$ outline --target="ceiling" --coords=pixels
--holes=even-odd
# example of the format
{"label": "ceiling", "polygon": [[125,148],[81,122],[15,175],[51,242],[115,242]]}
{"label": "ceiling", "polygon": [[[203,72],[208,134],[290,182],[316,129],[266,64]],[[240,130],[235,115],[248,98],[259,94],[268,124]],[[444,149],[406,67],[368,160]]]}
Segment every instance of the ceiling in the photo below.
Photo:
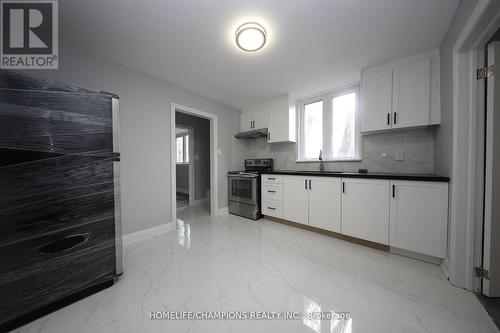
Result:
{"label": "ceiling", "polygon": [[[60,2],[62,39],[78,41],[79,46],[100,56],[160,78],[237,108],[243,108],[263,102],[287,93],[304,96],[359,81],[360,70],[364,67],[380,64],[439,46],[454,13],[459,0],[275,0],[271,1],[227,0],[65,0]],[[236,48],[234,41],[234,33],[238,25],[248,20],[256,20],[265,26],[268,32],[268,44],[257,53],[246,53]]]}

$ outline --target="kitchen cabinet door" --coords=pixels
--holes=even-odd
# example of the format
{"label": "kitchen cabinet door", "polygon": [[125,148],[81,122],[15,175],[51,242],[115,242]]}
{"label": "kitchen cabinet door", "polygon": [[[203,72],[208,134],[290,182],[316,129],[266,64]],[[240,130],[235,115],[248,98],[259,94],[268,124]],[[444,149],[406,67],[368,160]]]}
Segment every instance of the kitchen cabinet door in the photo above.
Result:
{"label": "kitchen cabinet door", "polygon": [[269,113],[267,109],[262,109],[264,110],[259,110],[254,112],[254,129],[258,129],[267,128],[269,127]]}
{"label": "kitchen cabinet door", "polygon": [[448,198],[448,183],[412,181],[391,181],[390,218],[390,246],[428,255],[440,258],[444,258],[446,254],[447,226]]}
{"label": "kitchen cabinet door", "polygon": [[309,192],[309,224],[312,226],[340,233],[341,231],[341,178],[317,177],[311,177],[311,188]]}
{"label": "kitchen cabinet door", "polygon": [[304,224],[308,224],[308,203],[309,205],[308,195],[309,195],[307,178],[298,176],[284,176],[283,215],[285,219],[295,222]]}
{"label": "kitchen cabinet door", "polygon": [[295,134],[296,130],[296,112],[295,106],[291,106],[287,95],[287,97],[276,100],[271,105],[269,111],[269,124],[268,128],[269,132],[268,143],[288,142],[296,142]]}
{"label": "kitchen cabinet door", "polygon": [[241,112],[240,124],[240,128],[242,132],[253,130],[254,118],[254,112],[248,111],[244,111],[246,112]]}
{"label": "kitchen cabinet door", "polygon": [[392,100],[392,70],[387,70],[382,72],[374,74],[363,76],[361,82],[361,103],[363,118],[363,124],[362,131],[371,131],[389,129],[391,128]]}
{"label": "kitchen cabinet door", "polygon": [[430,124],[430,59],[424,59],[417,62],[404,66],[393,68],[393,85],[392,128],[398,128],[420,126],[425,126]]}
{"label": "kitchen cabinet door", "polygon": [[386,245],[389,245],[389,180],[363,179],[349,179],[343,178],[342,209],[342,234]]}

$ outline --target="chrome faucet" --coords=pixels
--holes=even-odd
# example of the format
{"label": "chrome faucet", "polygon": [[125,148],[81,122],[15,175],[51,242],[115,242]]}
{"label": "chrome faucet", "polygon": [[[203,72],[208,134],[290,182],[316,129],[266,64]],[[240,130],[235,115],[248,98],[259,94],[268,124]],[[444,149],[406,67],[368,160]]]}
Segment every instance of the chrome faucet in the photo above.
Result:
{"label": "chrome faucet", "polygon": [[321,172],[321,173],[325,171],[325,168],[322,154],[322,150],[320,150],[319,157],[320,164],[319,168],[319,172]]}

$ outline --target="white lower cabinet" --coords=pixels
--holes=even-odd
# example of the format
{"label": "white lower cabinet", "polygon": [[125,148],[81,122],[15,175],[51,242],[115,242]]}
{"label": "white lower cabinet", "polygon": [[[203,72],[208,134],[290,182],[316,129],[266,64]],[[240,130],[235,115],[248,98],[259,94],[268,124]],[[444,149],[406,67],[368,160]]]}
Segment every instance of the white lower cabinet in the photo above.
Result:
{"label": "white lower cabinet", "polygon": [[283,198],[283,217],[288,220],[299,223],[308,224],[308,199],[309,195],[308,188],[308,178],[299,176],[284,176],[284,185],[283,189],[284,193]]}
{"label": "white lower cabinet", "polygon": [[343,178],[342,191],[342,234],[387,245],[389,244],[389,180],[367,179],[351,179]]}
{"label": "white lower cabinet", "polygon": [[311,180],[311,188],[309,192],[309,225],[319,228],[341,233],[341,178],[313,177]]}
{"label": "white lower cabinet", "polygon": [[340,233],[341,229],[341,209],[340,186],[341,182],[339,178],[316,177],[304,177],[286,176],[284,182],[284,205],[283,214],[285,219],[295,222],[305,224],[324,229]]}
{"label": "white lower cabinet", "polygon": [[440,258],[444,258],[446,254],[448,197],[448,184],[439,182],[403,181],[391,181],[390,220],[390,246]]}
{"label": "white lower cabinet", "polygon": [[323,229],[397,248],[438,258],[444,258],[446,254],[448,209],[448,183],[442,182],[385,180],[381,179],[292,176],[291,176],[283,176],[281,184],[263,182],[263,193],[262,209],[264,214]]}

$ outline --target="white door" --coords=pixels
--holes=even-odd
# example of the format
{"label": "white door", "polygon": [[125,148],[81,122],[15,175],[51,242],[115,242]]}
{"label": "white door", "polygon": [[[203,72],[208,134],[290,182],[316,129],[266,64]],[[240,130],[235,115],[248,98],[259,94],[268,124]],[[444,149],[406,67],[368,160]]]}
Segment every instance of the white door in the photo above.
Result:
{"label": "white door", "polygon": [[440,258],[445,258],[446,254],[447,236],[448,188],[448,183],[413,181],[391,181],[390,220],[390,246]]}
{"label": "white door", "polygon": [[304,224],[308,224],[308,198],[309,194],[308,185],[308,178],[296,176],[284,176],[283,201],[283,215],[285,219],[295,222]]}
{"label": "white door", "polygon": [[393,71],[393,88],[392,127],[397,128],[417,126],[424,126],[430,124],[430,59],[425,59],[412,64],[394,68]]}
{"label": "white door", "polygon": [[389,244],[389,180],[365,179],[353,179],[343,178],[342,201],[342,234],[387,245]]}
{"label": "white door", "polygon": [[391,129],[392,99],[392,70],[388,70],[383,72],[375,74],[363,76],[361,82],[361,104],[363,116],[363,124],[362,131],[370,131],[387,129]]}
{"label": "white door", "polygon": [[341,178],[311,177],[311,189],[309,193],[309,225],[339,233],[341,232]]}
{"label": "white door", "polygon": [[240,124],[240,128],[242,132],[247,131],[253,130],[254,118],[254,113],[249,111],[245,111],[247,112],[241,112]]}
{"label": "white door", "polygon": [[[496,74],[491,76],[487,79],[486,116],[486,148],[484,216],[483,261],[483,269],[488,271],[489,279],[483,278],[482,282],[482,293],[490,297],[496,297],[500,296],[500,207],[500,175],[498,171],[500,168],[500,85],[495,78]],[[500,42],[489,43],[487,52],[488,66],[496,64],[500,64]]]}

